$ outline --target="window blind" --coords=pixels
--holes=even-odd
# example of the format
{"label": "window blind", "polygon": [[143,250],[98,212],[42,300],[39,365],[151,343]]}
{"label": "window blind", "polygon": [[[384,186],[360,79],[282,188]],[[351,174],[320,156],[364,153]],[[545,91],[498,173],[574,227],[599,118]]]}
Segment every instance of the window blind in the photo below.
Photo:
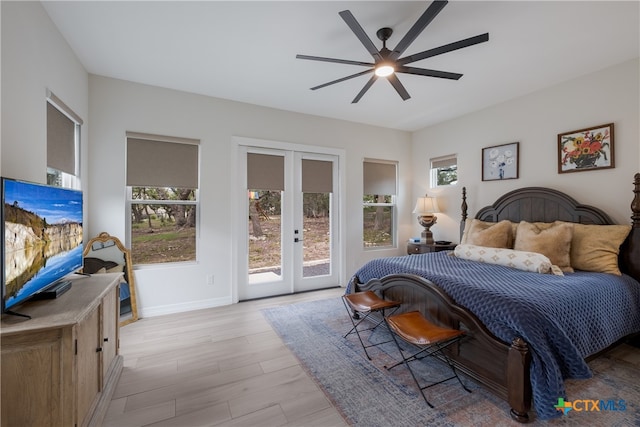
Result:
{"label": "window blind", "polygon": [[77,124],[57,108],[49,102],[47,102],[47,166],[71,175],[76,175],[76,139],[75,132]]}
{"label": "window blind", "polygon": [[198,187],[198,145],[194,143],[168,142],[162,140],[127,137],[127,175],[126,180],[127,186],[144,187],[170,187],[194,189]]}
{"label": "window blind", "polygon": [[363,166],[363,173],[364,189],[363,194],[368,195],[396,195],[396,164],[390,163],[385,163],[368,161],[364,161]]}
{"label": "window blind", "polygon": [[254,153],[247,153],[247,183],[248,189],[255,190],[284,191],[284,157],[280,156]]}
{"label": "window blind", "polygon": [[445,169],[450,168],[457,165],[457,160],[456,156],[446,156],[448,157],[443,157],[432,159],[431,160],[431,169]]}
{"label": "window blind", "polygon": [[332,162],[318,160],[302,159],[302,191],[306,193],[331,193],[333,189],[333,183]]}

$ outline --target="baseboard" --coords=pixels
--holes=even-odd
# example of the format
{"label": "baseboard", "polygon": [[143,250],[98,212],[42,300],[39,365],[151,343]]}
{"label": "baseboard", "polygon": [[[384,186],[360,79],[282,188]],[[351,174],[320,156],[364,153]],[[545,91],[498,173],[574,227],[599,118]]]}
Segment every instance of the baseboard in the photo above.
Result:
{"label": "baseboard", "polygon": [[223,306],[232,304],[231,297],[226,297],[224,298],[211,299],[175,304],[165,305],[153,307],[149,307],[142,309],[139,308],[139,317],[143,318],[146,317],[152,317],[185,312],[203,309]]}

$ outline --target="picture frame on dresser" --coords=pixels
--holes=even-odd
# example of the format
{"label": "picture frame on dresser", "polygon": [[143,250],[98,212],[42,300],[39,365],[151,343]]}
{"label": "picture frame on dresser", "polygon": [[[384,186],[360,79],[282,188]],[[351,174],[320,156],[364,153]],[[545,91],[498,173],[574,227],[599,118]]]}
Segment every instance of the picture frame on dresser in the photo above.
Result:
{"label": "picture frame on dresser", "polygon": [[558,174],[564,173],[615,168],[614,153],[614,123],[600,125],[571,131],[558,134],[557,142],[558,156]]}
{"label": "picture frame on dresser", "polygon": [[518,179],[519,175],[519,142],[515,142],[482,148],[482,181],[488,181],[512,179]]}

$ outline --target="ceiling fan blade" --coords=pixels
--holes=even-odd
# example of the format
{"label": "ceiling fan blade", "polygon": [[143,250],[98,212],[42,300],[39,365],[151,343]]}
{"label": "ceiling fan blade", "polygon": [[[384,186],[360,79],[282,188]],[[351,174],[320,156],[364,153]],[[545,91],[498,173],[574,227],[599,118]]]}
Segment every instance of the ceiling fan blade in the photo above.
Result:
{"label": "ceiling fan blade", "polygon": [[397,64],[402,65],[420,60],[446,53],[477,44],[488,41],[489,37],[488,32],[480,35],[472,37],[455,42],[435,48],[398,59]]}
{"label": "ceiling fan blade", "polygon": [[397,72],[416,75],[441,78],[455,80],[459,80],[463,75],[463,74],[447,72],[435,70],[412,67],[403,66],[397,68],[396,71]]}
{"label": "ceiling fan blade", "polygon": [[321,88],[348,80],[357,77],[373,72],[373,69],[369,69],[371,70],[368,70],[351,75],[320,85],[310,88],[312,90],[316,90]]}
{"label": "ceiling fan blade", "polygon": [[357,103],[362,97],[369,89],[377,79],[378,76],[374,74],[371,78],[353,100],[352,103]]}
{"label": "ceiling fan blade", "polygon": [[447,4],[448,0],[434,0],[433,2],[405,35],[391,53],[389,58],[392,60],[399,58],[409,46],[421,33],[426,27],[440,12]]}
{"label": "ceiling fan blade", "polygon": [[296,55],[296,59],[301,59],[319,61],[336,63],[352,65],[367,66],[375,66],[375,64],[366,62],[347,60],[332,58],[313,56],[303,55],[300,54]]}
{"label": "ceiling fan blade", "polygon": [[377,62],[383,59],[379,51],[352,14],[348,9],[343,11],[339,12],[339,14],[352,31],[357,37],[367,50],[374,58]]}
{"label": "ceiling fan blade", "polygon": [[387,77],[388,80],[391,84],[396,90],[402,99],[406,101],[407,99],[411,98],[407,91],[398,78],[395,73],[393,73]]}

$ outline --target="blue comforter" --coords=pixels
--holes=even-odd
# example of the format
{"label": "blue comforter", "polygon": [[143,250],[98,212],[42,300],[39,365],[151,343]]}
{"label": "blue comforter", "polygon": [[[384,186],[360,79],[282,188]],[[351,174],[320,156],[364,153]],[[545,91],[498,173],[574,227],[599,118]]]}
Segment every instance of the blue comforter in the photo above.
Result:
{"label": "blue comforter", "polygon": [[554,408],[560,396],[567,399],[563,379],[582,379],[592,377],[584,358],[605,348],[628,334],[640,331],[640,283],[626,275],[620,277],[609,274],[581,272],[569,273],[559,276],[527,272],[507,267],[460,259],[445,252],[434,253],[377,259],[369,262],[357,271],[354,277],[361,283],[391,274],[415,274],[432,281],[445,291],[455,302],[473,312],[491,332],[506,343],[511,343],[514,338],[521,337],[529,344],[532,353],[531,374],[534,407],[540,419],[549,419],[563,414]]}

